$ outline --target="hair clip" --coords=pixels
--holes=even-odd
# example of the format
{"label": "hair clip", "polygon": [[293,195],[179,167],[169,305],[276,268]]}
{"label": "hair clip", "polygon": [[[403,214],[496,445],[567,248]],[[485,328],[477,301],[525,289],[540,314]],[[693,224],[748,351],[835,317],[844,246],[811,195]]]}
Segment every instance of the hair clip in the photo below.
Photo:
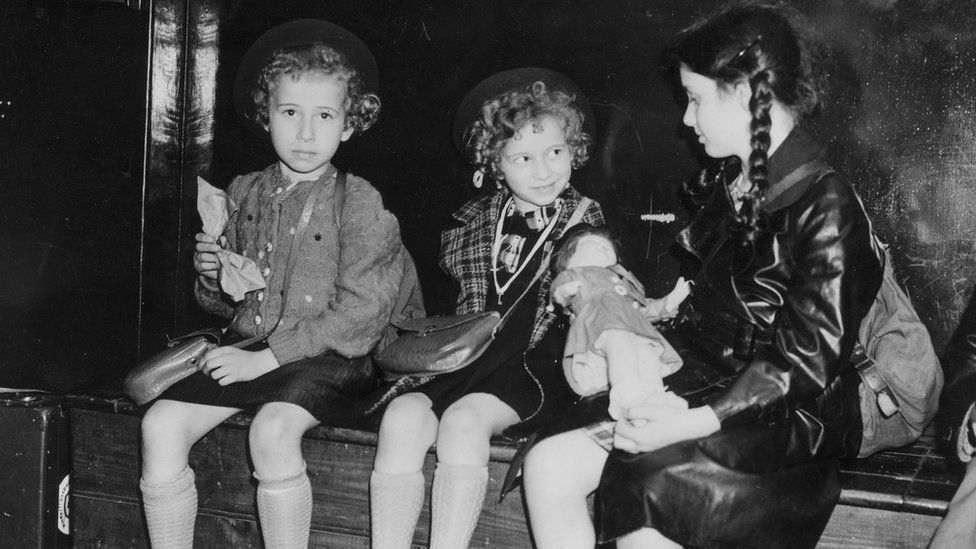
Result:
{"label": "hair clip", "polygon": [[475,188],[481,188],[483,184],[484,175],[485,175],[483,171],[479,168],[474,173],[472,179],[473,184]]}
{"label": "hair clip", "polygon": [[763,38],[760,33],[752,42],[750,42],[747,46],[743,48],[730,59],[725,65],[730,65],[735,62],[742,57],[751,49],[759,43]]}

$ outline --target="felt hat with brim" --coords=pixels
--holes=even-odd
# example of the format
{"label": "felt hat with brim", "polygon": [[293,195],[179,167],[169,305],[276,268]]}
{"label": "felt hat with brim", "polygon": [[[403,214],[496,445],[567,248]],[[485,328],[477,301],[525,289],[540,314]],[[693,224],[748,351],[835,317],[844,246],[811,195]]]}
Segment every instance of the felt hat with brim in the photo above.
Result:
{"label": "felt hat with brim", "polygon": [[250,114],[254,111],[253,92],[258,84],[258,78],[266,63],[277,50],[307,46],[317,43],[326,44],[345,56],[349,63],[359,74],[366,92],[375,92],[378,86],[378,68],[374,57],[365,44],[351,32],[330,22],[316,19],[301,19],[284,23],[269,30],[259,37],[243,56],[235,80],[233,91],[235,108],[240,116],[247,120],[257,123]]}
{"label": "felt hat with brim", "polygon": [[568,94],[575,98],[575,102],[583,115],[583,131],[593,137],[595,129],[594,116],[589,104],[577,85],[568,77],[554,70],[538,67],[524,67],[499,72],[480,82],[466,95],[459,105],[454,119],[453,132],[454,143],[461,152],[466,154],[464,139],[466,130],[478,117],[485,102],[512,91],[524,91],[537,81],[543,82],[548,90],[558,90]]}

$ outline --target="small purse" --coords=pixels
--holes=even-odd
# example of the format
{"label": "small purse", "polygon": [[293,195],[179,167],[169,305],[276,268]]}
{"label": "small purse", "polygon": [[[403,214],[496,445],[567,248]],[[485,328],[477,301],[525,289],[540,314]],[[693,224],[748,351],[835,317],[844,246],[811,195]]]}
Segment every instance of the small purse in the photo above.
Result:
{"label": "small purse", "polygon": [[[199,370],[201,360],[206,353],[219,345],[223,329],[205,329],[171,339],[164,350],[143,361],[127,375],[123,383],[123,392],[139,406],[158,398],[169,387]],[[298,256],[298,249],[313,212],[315,204],[324,193],[324,185],[311,192],[303,208],[292,244],[283,280],[283,291],[279,319],[284,314],[291,275]],[[340,172],[336,178],[333,199],[336,224],[340,224],[346,184],[346,173]],[[269,336],[270,332],[233,343],[233,347],[244,348]]]}
{"label": "small purse", "polygon": [[[374,362],[383,370],[389,380],[413,375],[432,376],[457,371],[472,363],[484,353],[517,305],[548,269],[551,247],[547,247],[539,269],[527,287],[503,315],[495,311],[431,317],[404,321],[394,326],[401,332],[398,338],[373,355]],[[592,199],[584,198],[579,203],[564,228],[563,232],[581,221],[584,213]]]}
{"label": "small purse", "polygon": [[169,340],[167,348],[142,362],[126,376],[123,386],[125,394],[138,405],[142,405],[153,400],[162,394],[167,388],[197,371],[201,360],[206,353],[219,345],[221,334],[220,329],[206,329]]}
{"label": "small purse", "polygon": [[446,373],[460,369],[477,359],[491,343],[501,324],[502,317],[497,311],[432,317],[407,320],[395,326],[401,333],[398,339],[374,355],[374,360],[386,374],[389,379],[420,373],[433,374]]}

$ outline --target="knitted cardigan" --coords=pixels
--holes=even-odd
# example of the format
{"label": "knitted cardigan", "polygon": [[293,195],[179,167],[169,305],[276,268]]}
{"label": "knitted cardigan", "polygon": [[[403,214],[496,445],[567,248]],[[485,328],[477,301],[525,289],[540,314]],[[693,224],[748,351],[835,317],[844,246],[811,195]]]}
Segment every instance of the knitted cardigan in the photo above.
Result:
{"label": "knitted cardigan", "polygon": [[[372,349],[388,325],[409,256],[401,243],[397,219],[384,208],[379,193],[364,179],[349,174],[340,227],[337,231],[332,200],[336,171],[331,165],[319,180],[298,182],[291,189],[276,163],[264,170],[235,178],[227,192],[239,207],[226,228],[227,247],[255,261],[265,278],[268,288],[248,293],[240,303],[233,304],[226,295],[209,290],[197,281],[195,292],[198,303],[207,311],[229,319],[231,329],[243,336],[270,334],[267,343],[281,365],[332,350],[346,357],[363,356]],[[280,325],[272,332],[279,319],[285,270],[297,224],[308,195],[316,185],[327,185],[326,198],[317,203],[301,243]]]}

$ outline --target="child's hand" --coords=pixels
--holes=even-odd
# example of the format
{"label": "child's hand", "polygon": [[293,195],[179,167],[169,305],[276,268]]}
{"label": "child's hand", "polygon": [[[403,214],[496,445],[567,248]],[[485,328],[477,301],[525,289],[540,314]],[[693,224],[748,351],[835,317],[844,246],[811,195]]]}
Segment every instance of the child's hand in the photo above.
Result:
{"label": "child's hand", "polygon": [[200,370],[223,386],[237,382],[252,380],[279,367],[276,357],[270,349],[255,352],[242,350],[234,347],[222,346],[211,350],[205,354]]}
{"label": "child's hand", "polygon": [[673,317],[677,312],[679,305],[691,294],[691,283],[683,277],[679,277],[674,288],[665,298],[665,309],[664,313],[669,317]]}
{"label": "child's hand", "polygon": [[562,284],[552,290],[552,294],[553,300],[561,306],[566,307],[579,292],[582,285],[581,281],[575,280]]}
{"label": "child's hand", "polygon": [[620,420],[630,409],[634,407],[652,400],[652,393],[640,386],[640,384],[628,384],[621,386],[612,386],[609,395],[609,406],[608,411],[611,417],[616,420]]}
{"label": "child's hand", "polygon": [[639,406],[627,412],[633,417],[617,422],[614,432],[614,447],[630,453],[649,452],[679,442],[707,436],[719,430],[721,425],[713,410],[707,405],[692,409],[676,407],[666,403]]}
{"label": "child's hand", "polygon": [[216,254],[223,249],[218,243],[217,238],[205,233],[197,233],[194,258],[194,268],[200,276],[202,282],[212,288],[218,279],[219,267],[219,261]]}

